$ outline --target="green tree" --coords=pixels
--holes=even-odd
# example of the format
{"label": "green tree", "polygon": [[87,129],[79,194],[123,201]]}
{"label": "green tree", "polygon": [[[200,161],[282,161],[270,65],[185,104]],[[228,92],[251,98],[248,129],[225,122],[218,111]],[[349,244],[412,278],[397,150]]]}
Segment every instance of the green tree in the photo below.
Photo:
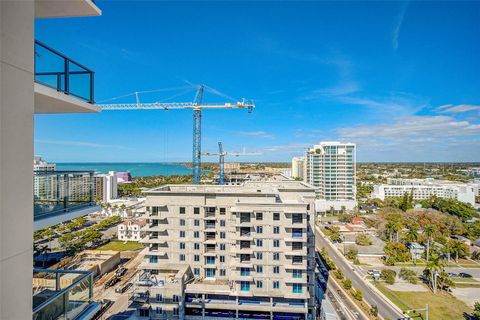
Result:
{"label": "green tree", "polygon": [[336,277],[339,281],[340,280],[344,279],[344,275],[342,271],[340,270],[336,270],[334,273],[335,279]]}
{"label": "green tree", "polygon": [[351,247],[347,250],[346,255],[347,259],[354,260],[357,258],[358,254],[358,250],[356,248],[352,247]]}
{"label": "green tree", "polygon": [[387,269],[385,269],[381,271],[381,275],[380,276],[387,284],[391,284],[391,285],[395,283],[396,272],[393,270]]}
{"label": "green tree", "polygon": [[361,301],[363,300],[363,295],[361,290],[359,289],[355,289],[353,293],[352,294],[352,295],[356,300]]}
{"label": "green tree", "polygon": [[409,226],[405,234],[405,240],[408,242],[415,242],[417,241],[419,236],[417,227],[413,225]]}
{"label": "green tree", "polygon": [[423,233],[427,240],[427,246],[426,255],[427,261],[429,260],[430,250],[430,244],[433,238],[437,231],[437,229],[436,225],[432,224],[429,224],[424,228]]}
{"label": "green tree", "polygon": [[364,233],[358,233],[355,239],[355,243],[358,245],[363,246],[368,246],[372,244],[372,241],[368,234]]}
{"label": "green tree", "polygon": [[431,258],[427,263],[426,267],[424,270],[424,276],[428,279],[430,287],[432,290],[434,294],[435,294],[438,287],[438,282],[437,280],[439,275],[441,271],[443,271],[444,266],[440,259],[438,255],[434,254],[433,253]]}
{"label": "green tree", "polygon": [[480,319],[480,303],[475,301],[474,306],[473,316],[479,319]]}
{"label": "green tree", "polygon": [[418,278],[416,274],[413,270],[402,267],[400,271],[399,276],[400,278],[405,280],[412,284],[416,284],[418,282]]}
{"label": "green tree", "polygon": [[346,289],[348,290],[352,288],[352,281],[349,279],[344,279],[342,282],[342,286]]}

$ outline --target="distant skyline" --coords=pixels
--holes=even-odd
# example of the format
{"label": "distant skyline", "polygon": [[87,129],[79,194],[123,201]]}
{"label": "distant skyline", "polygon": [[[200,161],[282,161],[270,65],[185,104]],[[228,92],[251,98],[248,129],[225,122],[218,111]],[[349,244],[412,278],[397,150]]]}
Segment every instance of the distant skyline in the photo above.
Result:
{"label": "distant skyline", "polygon": [[[204,111],[202,145],[204,152],[217,152],[217,142],[222,141],[227,151],[256,151],[263,155],[226,159],[226,161],[287,162],[317,142],[334,140],[357,143],[358,162],[479,162],[480,156],[480,2],[152,2],[118,2],[96,1],[104,14],[100,18],[36,19],[36,38],[94,70],[96,101],[100,102],[135,92],[171,88],[175,89],[141,94],[141,101],[191,101],[196,93],[191,84],[205,84],[218,91],[216,95],[207,92],[205,102],[232,102],[230,97],[254,99],[257,107],[251,115],[242,110]],[[190,110],[105,112],[97,114],[35,115],[35,153],[52,162],[191,162],[192,144],[192,115]],[[134,102],[130,95],[110,102]],[[204,161],[216,162],[216,158],[204,157]]]}

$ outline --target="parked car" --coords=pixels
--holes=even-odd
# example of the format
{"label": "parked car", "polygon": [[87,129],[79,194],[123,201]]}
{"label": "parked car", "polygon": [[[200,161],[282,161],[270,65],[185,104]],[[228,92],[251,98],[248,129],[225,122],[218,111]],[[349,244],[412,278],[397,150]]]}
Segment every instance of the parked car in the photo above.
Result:
{"label": "parked car", "polygon": [[468,274],[469,273],[465,273],[461,272],[463,273],[459,273],[459,276],[463,278],[472,278],[472,275]]}
{"label": "parked car", "polygon": [[459,274],[449,272],[448,275],[450,277],[457,277],[458,275]]}

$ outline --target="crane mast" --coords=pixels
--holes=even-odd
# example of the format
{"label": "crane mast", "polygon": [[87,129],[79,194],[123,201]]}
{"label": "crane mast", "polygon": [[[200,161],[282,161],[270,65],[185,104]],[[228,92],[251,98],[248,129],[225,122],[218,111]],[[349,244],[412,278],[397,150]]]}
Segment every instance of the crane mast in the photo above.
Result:
{"label": "crane mast", "polygon": [[219,178],[218,185],[224,185],[225,183],[224,158],[228,155],[234,156],[236,157],[246,155],[260,155],[260,153],[256,152],[246,153],[245,150],[241,153],[237,152],[226,152],[224,151],[222,142],[218,142],[219,152],[220,153],[203,153],[203,155],[208,156],[218,156],[219,158]]}
{"label": "crane mast", "polygon": [[140,103],[139,98],[137,93],[135,94],[136,98],[136,103],[102,104],[95,105],[103,111],[118,110],[153,110],[157,109],[166,110],[189,109],[193,109],[193,137],[192,160],[192,184],[199,184],[201,179],[201,137],[202,109],[247,109],[250,114],[255,107],[254,102],[248,102],[244,99],[240,102],[235,103],[213,104],[203,104],[204,85],[199,85],[193,102],[177,102],[163,103],[159,102],[147,103]]}

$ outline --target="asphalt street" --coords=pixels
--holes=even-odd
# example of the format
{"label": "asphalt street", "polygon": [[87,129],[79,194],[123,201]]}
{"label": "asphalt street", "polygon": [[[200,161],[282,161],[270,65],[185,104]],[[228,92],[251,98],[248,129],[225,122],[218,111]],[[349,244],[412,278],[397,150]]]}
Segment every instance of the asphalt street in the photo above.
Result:
{"label": "asphalt street", "polygon": [[364,300],[370,305],[376,305],[378,308],[379,315],[384,318],[394,320],[404,318],[403,314],[401,313],[382,297],[368,284],[363,279],[361,274],[356,271],[341,257],[339,252],[333,249],[333,248],[323,236],[315,229],[315,238],[317,250],[320,250],[323,246],[326,250],[328,255],[339,269],[342,271],[346,278],[350,279],[354,288],[360,289],[362,291]]}

